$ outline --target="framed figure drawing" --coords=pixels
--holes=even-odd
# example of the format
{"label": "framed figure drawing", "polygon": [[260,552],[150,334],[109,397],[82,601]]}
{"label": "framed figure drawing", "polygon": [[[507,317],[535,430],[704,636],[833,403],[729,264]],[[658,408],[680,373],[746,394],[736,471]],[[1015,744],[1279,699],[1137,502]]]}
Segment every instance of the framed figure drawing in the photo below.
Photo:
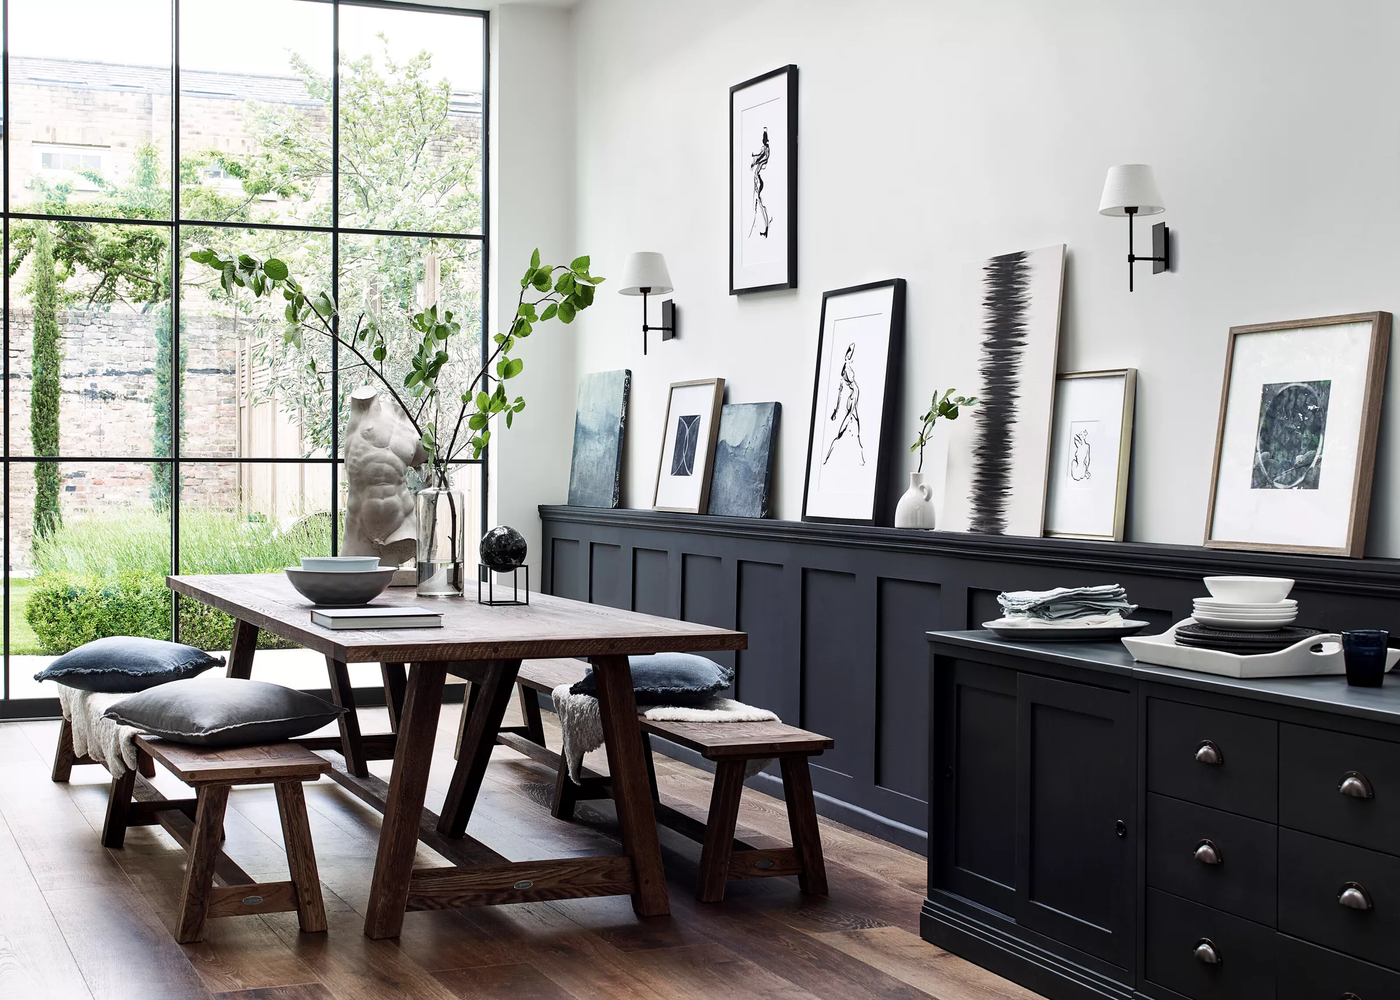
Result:
{"label": "framed figure drawing", "polygon": [[892,279],[823,293],[802,513],[803,520],[877,525],[883,515],[895,413],[894,374],[902,351],[906,282],[902,279]]}
{"label": "framed figure drawing", "polygon": [[580,380],[577,393],[576,416],[567,504],[575,506],[614,508],[619,504],[626,413],[630,384],[630,369],[586,374]]}
{"label": "framed figure drawing", "polygon": [[706,514],[725,381],[722,377],[673,383],[670,387],[658,472],[653,501],[653,509]]}
{"label": "framed figure drawing", "polygon": [[1211,547],[1362,557],[1364,546],[1391,326],[1391,314],[1377,312],[1231,328],[1227,353],[1204,542]]}
{"label": "framed figure drawing", "polygon": [[791,64],[730,87],[730,295],[797,287],[797,172],[796,168],[798,117],[797,66]]}
{"label": "framed figure drawing", "polygon": [[1128,369],[1061,374],[1056,381],[1045,529],[1046,535],[1121,541],[1123,537],[1134,416],[1136,369]]}
{"label": "framed figure drawing", "polygon": [[961,329],[968,347],[959,363],[950,364],[944,379],[966,395],[978,397],[981,404],[950,425],[942,525],[947,529],[1002,535],[1041,536],[1044,522],[1065,253],[1064,244],[1034,250],[1015,252],[968,264],[963,272]]}

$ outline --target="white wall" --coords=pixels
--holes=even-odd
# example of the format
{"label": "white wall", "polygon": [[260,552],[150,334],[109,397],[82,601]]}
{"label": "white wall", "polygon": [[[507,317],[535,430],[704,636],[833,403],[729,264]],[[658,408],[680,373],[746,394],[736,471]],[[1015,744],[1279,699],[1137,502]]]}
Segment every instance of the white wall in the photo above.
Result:
{"label": "white wall", "polygon": [[[572,38],[569,9],[504,3],[492,12],[490,193],[491,197],[490,332],[505,331],[514,315],[520,291],[519,281],[536,246],[546,259],[569,261],[574,258],[574,132]],[[527,538],[532,588],[541,589],[540,534],[536,505],[566,501],[576,385],[574,329],[553,322],[519,343],[515,355],[526,362],[522,375],[508,385],[513,395],[524,395],[528,404],[508,431],[502,417],[492,425],[492,524],[510,524]]]}
{"label": "white wall", "polygon": [[[1400,28],[1400,4],[1385,0],[1324,4],[1299,0],[1179,0],[1151,5],[1110,0],[706,0],[586,0],[572,12],[577,120],[577,247],[593,256],[595,273],[616,277],[627,252],[649,248],[666,253],[681,311],[681,338],[640,355],[640,300],[617,296],[608,283],[580,324],[576,372],[629,367],[633,372],[624,506],[650,506],[667,386],[671,381],[717,375],[728,379],[730,401],[779,400],[784,405],[775,500],[777,517],[799,518],[821,291],[896,275],[909,280],[902,439],[913,441],[916,413],[941,376],[939,359],[957,337],[959,269],[968,260],[1061,242],[1069,244],[1060,358],[1062,370],[1133,366],[1141,371],[1128,537],[1145,541],[1201,542],[1227,333],[1230,325],[1400,307],[1400,92],[1391,64]],[[727,295],[727,98],[730,85],[790,62],[800,66],[800,289],[739,298]],[[1154,164],[1169,212],[1162,217],[1177,234],[1178,273],[1154,276],[1140,264],[1135,294],[1126,290],[1126,222],[1095,214],[1107,166],[1138,161]],[[1390,513],[1400,486],[1400,407],[1388,398],[1370,532],[1370,554],[1400,556],[1400,521]],[[561,471],[537,469],[528,489],[499,477],[500,493],[531,503],[560,499]],[[565,399],[549,456],[567,461]],[[941,498],[942,434],[925,465]],[[538,60],[531,72],[544,75],[556,95],[557,68]],[[514,236],[505,217],[493,223],[504,248]],[[894,481],[901,489],[912,458],[904,451]],[[496,162],[517,166],[503,141]]]}

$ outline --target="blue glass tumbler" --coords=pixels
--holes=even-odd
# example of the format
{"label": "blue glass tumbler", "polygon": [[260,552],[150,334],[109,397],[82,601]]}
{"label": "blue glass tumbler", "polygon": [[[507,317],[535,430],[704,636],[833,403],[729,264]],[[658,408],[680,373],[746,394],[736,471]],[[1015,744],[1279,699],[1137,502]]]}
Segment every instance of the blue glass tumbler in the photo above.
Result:
{"label": "blue glass tumbler", "polygon": [[1344,660],[1348,685],[1366,687],[1382,687],[1386,666],[1388,647],[1388,632],[1383,630],[1356,630],[1342,632]]}

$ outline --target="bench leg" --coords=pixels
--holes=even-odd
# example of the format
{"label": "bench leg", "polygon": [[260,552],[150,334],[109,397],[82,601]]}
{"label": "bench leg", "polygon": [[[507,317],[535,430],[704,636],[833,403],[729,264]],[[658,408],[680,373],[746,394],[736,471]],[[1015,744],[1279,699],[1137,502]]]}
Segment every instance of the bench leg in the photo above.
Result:
{"label": "bench leg", "polygon": [[73,749],[71,721],[66,718],[62,720],[55,751],[51,778],[52,782],[61,783],[70,781],[72,768],[76,760],[76,756]]}
{"label": "bench leg", "polygon": [[780,762],[789,822],[793,845],[798,854],[803,869],[799,877],[799,885],[804,894],[828,896],[828,888],[808,760],[806,756],[781,758]]}
{"label": "bench leg", "polygon": [[538,698],[535,692],[523,685],[518,685],[519,699],[527,738],[541,746],[545,745],[541,711]]}
{"label": "bench leg", "polygon": [[305,934],[327,931],[327,922],[319,880],[318,869],[306,810],[303,787],[300,781],[277,782],[275,787],[291,879],[297,890],[297,909],[300,927]]}
{"label": "bench leg", "polygon": [[123,775],[112,779],[107,810],[102,837],[102,843],[105,848],[119,849],[123,847],[137,774],[135,770],[126,770]]}
{"label": "bench leg", "polygon": [[188,854],[188,860],[176,939],[181,945],[201,941],[203,937],[216,862],[220,852],[220,843],[223,830],[223,821],[230,790],[228,785],[203,786],[198,790],[196,817]]}
{"label": "bench leg", "polygon": [[720,902],[724,896],[743,786],[746,761],[729,759],[718,761],[705,833],[695,897],[701,902]]}
{"label": "bench leg", "polygon": [[154,759],[147,753],[138,747],[137,749],[138,763],[137,771],[144,778],[150,779],[156,777],[156,771]]}

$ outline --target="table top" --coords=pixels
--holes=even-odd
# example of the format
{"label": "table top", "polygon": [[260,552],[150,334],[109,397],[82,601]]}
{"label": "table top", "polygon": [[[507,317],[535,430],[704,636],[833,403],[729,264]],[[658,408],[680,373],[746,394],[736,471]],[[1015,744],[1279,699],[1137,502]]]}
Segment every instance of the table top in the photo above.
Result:
{"label": "table top", "polygon": [[389,589],[372,604],[389,606],[416,605],[443,612],[442,628],[330,630],[311,623],[312,604],[295,591],[283,574],[169,576],[166,584],[177,593],[216,608],[254,626],[344,662],[453,661],[646,654],[660,652],[704,652],[747,649],[747,636],[741,632],[532,593],[529,606],[488,606],[479,604],[474,595],[463,598],[420,598],[410,589]]}
{"label": "table top", "polygon": [[1240,679],[1136,661],[1120,641],[1061,641],[1023,642],[1006,640],[987,630],[927,632],[930,641],[961,649],[1011,655],[1086,671],[1105,673],[1150,682],[1287,705],[1391,724],[1400,724],[1400,666],[1387,677],[1382,688],[1349,687],[1344,676],[1334,675]]}

